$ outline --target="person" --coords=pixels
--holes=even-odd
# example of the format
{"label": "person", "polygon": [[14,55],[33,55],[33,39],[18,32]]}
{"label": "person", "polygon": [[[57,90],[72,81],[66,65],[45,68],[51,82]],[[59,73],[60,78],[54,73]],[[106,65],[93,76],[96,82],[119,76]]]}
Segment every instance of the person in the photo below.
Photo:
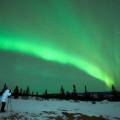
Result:
{"label": "person", "polygon": [[3,93],[1,99],[2,104],[1,108],[1,112],[5,112],[5,108],[8,97],[11,96],[11,90],[10,90],[7,88]]}

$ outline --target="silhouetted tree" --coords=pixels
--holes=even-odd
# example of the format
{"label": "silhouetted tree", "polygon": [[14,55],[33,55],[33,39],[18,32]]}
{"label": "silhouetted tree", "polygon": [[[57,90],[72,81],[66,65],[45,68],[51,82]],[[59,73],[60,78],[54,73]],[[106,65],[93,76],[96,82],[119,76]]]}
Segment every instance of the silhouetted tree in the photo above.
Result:
{"label": "silhouetted tree", "polygon": [[85,84],[85,93],[87,93],[87,86]]}
{"label": "silhouetted tree", "polygon": [[45,91],[45,96],[49,95],[48,94],[47,88]]}
{"label": "silhouetted tree", "polygon": [[3,89],[6,89],[7,87],[7,86],[5,82]]}
{"label": "silhouetted tree", "polygon": [[87,88],[86,84],[85,87],[85,97],[88,97]]}
{"label": "silhouetted tree", "polygon": [[114,85],[112,85],[112,91],[113,93],[116,92],[116,89]]}
{"label": "silhouetted tree", "polygon": [[112,94],[114,98],[117,98],[118,96],[117,91],[114,85],[112,85]]}
{"label": "silhouetted tree", "polygon": [[19,95],[22,96],[23,94],[23,90],[24,89],[20,88]]}
{"label": "silhouetted tree", "polygon": [[74,83],[73,86],[73,95],[76,96],[77,95],[76,91],[76,87]]}
{"label": "silhouetted tree", "polygon": [[60,89],[60,93],[63,97],[65,95],[65,91],[62,85]]}
{"label": "silhouetted tree", "polygon": [[30,94],[30,89],[28,85],[26,91],[26,96],[29,96]]}
{"label": "silhouetted tree", "polygon": [[13,93],[15,99],[18,99],[19,95],[19,88],[20,87],[16,86]]}
{"label": "silhouetted tree", "polygon": [[1,96],[7,88],[6,82],[3,87],[1,92],[0,93]]}
{"label": "silhouetted tree", "polygon": [[47,101],[48,97],[48,92],[46,88],[44,95],[44,97]]}

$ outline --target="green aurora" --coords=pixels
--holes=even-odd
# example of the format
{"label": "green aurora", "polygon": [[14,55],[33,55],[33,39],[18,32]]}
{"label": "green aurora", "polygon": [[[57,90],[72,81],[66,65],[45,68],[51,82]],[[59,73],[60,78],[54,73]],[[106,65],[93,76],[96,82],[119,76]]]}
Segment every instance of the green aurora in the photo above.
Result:
{"label": "green aurora", "polygon": [[[23,2],[14,0],[10,1],[4,1],[0,0],[0,48],[1,52],[6,51],[10,52],[11,54],[15,53],[28,55],[49,61],[50,62],[56,62],[56,63],[74,67],[79,70],[84,72],[94,79],[105,83],[109,88],[113,84],[120,83],[119,78],[120,67],[119,69],[120,61],[120,55],[119,50],[120,52],[119,28],[120,24],[118,18],[120,18],[116,12],[118,10],[120,3],[118,0],[108,2],[108,0],[98,2],[94,0],[88,1],[89,0],[82,1],[84,0],[63,0],[59,1],[55,0],[42,0],[34,2],[33,0]],[[110,17],[114,17],[110,19]],[[114,6],[114,8],[111,7]]]}
{"label": "green aurora", "polygon": [[62,64],[70,64],[84,71],[90,75],[103,81],[109,86],[111,86],[113,84],[112,77],[110,77],[110,75],[100,67],[94,63],[90,63],[89,59],[87,59],[84,57],[75,56],[70,54],[65,51],[61,52],[58,48],[58,50],[44,44],[42,44],[38,45],[37,43],[27,42],[25,40],[21,39],[20,40],[16,38],[18,40],[12,40],[15,38],[11,38],[10,37],[6,38],[1,38],[0,45],[1,45],[0,47],[2,50],[6,50],[15,52],[19,52],[28,54],[42,58],[47,60],[52,61],[58,62]]}

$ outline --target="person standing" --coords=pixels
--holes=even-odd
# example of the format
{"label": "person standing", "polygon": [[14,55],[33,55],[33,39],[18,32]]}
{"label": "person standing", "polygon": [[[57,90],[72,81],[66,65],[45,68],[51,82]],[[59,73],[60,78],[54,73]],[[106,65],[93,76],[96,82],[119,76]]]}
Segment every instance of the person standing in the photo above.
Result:
{"label": "person standing", "polygon": [[1,112],[5,112],[5,108],[8,97],[11,96],[11,90],[10,90],[7,88],[3,93],[1,99],[2,104],[1,108]]}

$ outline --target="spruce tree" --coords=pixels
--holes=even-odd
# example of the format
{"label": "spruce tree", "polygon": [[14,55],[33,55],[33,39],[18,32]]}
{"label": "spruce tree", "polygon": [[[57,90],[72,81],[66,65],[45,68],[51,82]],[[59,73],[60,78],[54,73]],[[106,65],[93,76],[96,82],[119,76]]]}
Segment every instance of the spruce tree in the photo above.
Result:
{"label": "spruce tree", "polygon": [[6,82],[3,87],[1,92],[0,93],[1,96],[7,88]]}
{"label": "spruce tree", "polygon": [[49,95],[48,94],[47,88],[45,91],[45,96]]}
{"label": "spruce tree", "polygon": [[73,86],[73,95],[76,95],[76,87],[74,83]]}
{"label": "spruce tree", "polygon": [[87,98],[88,93],[87,95],[87,86],[85,84],[85,95]]}
{"label": "spruce tree", "polygon": [[117,97],[117,91],[114,85],[112,85],[112,94],[114,98]]}
{"label": "spruce tree", "polygon": [[62,85],[60,89],[60,93],[63,97],[65,95],[65,91]]}
{"label": "spruce tree", "polygon": [[30,94],[30,89],[28,85],[26,91],[26,96],[29,96]]}
{"label": "spruce tree", "polygon": [[24,89],[20,88],[19,95],[22,96],[23,94],[23,90]]}
{"label": "spruce tree", "polygon": [[17,85],[14,90],[14,91],[13,95],[14,93],[14,98],[17,99],[18,99],[19,95],[19,87]]}

